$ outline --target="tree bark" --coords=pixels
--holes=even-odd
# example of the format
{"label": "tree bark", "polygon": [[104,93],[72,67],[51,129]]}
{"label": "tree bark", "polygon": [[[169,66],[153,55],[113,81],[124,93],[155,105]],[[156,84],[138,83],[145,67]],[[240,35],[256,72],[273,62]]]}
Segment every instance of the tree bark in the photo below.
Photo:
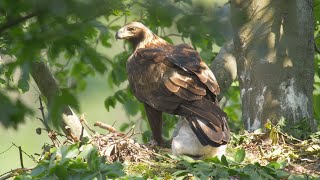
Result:
{"label": "tree bark", "polygon": [[313,129],[316,127],[313,117],[312,98],[314,71],[314,40],[313,35],[314,31],[313,4],[313,0],[267,0],[263,1],[255,0],[231,0],[231,19],[234,31],[234,44],[237,61],[238,74],[241,93],[242,107],[242,117],[246,129],[253,131],[263,126],[269,118],[275,124],[283,116],[287,121],[288,125],[296,124],[305,118]]}
{"label": "tree bark", "polygon": [[[32,70],[31,74],[42,94],[43,95],[47,98],[49,104],[53,101],[55,101],[53,99],[59,91],[59,89],[55,79],[46,65],[42,62],[33,62],[32,65]],[[69,135],[71,131],[73,136],[77,137],[79,140],[82,135],[82,137],[86,137],[90,135],[87,132],[83,127],[79,119],[69,106],[65,106],[63,112],[62,117],[62,121],[60,126],[66,135]],[[65,128],[67,127],[71,128],[69,129]]]}

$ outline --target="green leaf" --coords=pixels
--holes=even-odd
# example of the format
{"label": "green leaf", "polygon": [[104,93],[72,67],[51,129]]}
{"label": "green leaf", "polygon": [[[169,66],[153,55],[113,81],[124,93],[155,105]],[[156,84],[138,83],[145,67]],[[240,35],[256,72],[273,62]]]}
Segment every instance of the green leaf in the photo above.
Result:
{"label": "green leaf", "polygon": [[101,171],[106,171],[105,175],[109,178],[115,178],[120,177],[125,175],[124,170],[123,172],[124,167],[121,163],[117,162],[113,162],[115,163],[107,164],[103,164],[103,167],[101,167]]}
{"label": "green leaf", "polygon": [[73,162],[69,164],[71,165],[68,165],[68,170],[74,172],[78,173],[82,173],[87,170],[87,165],[84,161],[83,163],[83,159],[79,158],[78,158]]}
{"label": "green leaf", "polygon": [[6,80],[2,78],[0,78],[0,84],[5,84],[6,82]]}
{"label": "green leaf", "polygon": [[112,47],[112,45],[109,41],[111,38],[112,36],[108,33],[110,32],[108,32],[101,34],[100,37],[101,44],[106,47],[110,47],[108,48]]}
{"label": "green leaf", "polygon": [[131,116],[133,116],[137,115],[140,109],[139,108],[139,102],[136,100],[132,98],[136,98],[134,97],[130,98],[128,98],[124,104],[125,109],[127,114]]}
{"label": "green leaf", "polygon": [[104,101],[104,105],[108,112],[110,109],[110,107],[115,108],[116,103],[116,99],[112,96],[110,97],[109,97]]}
{"label": "green leaf", "polygon": [[193,163],[196,161],[194,159],[188,156],[183,155],[179,157],[181,158],[181,159],[189,163]]}
{"label": "green leaf", "polygon": [[121,124],[119,130],[119,131],[123,132],[128,129],[128,127],[131,125],[129,123],[125,123],[125,122]]}
{"label": "green leaf", "polygon": [[61,165],[58,165],[54,170],[55,175],[59,178],[57,179],[64,180],[68,179],[68,172],[65,166]]}
{"label": "green leaf", "polygon": [[3,126],[7,128],[10,127],[16,129],[17,129],[19,123],[24,122],[25,119],[23,118],[27,115],[33,115],[33,111],[29,108],[19,99],[18,100],[14,102],[8,97],[0,92],[0,107],[1,111],[0,116],[0,122]]}
{"label": "green leaf", "polygon": [[31,176],[35,178],[43,176],[46,172],[48,168],[48,164],[41,164],[32,169],[31,174]]}
{"label": "green leaf", "polygon": [[234,160],[239,163],[240,163],[244,160],[245,156],[245,149],[243,148],[239,149],[238,149],[235,154],[234,156]]}
{"label": "green leaf", "polygon": [[265,178],[268,179],[272,180],[273,179],[275,178],[269,174],[267,174],[269,173],[262,170],[259,170],[259,174]]}
{"label": "green leaf", "polygon": [[27,92],[28,90],[29,92],[30,86],[28,80],[29,82],[29,64],[25,63],[22,67],[21,69],[21,73],[18,83],[18,87],[21,91],[23,93]]}
{"label": "green leaf", "polygon": [[254,171],[252,171],[249,175],[251,180],[262,180],[262,178],[259,174],[258,172]]}
{"label": "green leaf", "polygon": [[222,154],[221,159],[222,164],[228,167],[229,165],[229,164],[225,156],[223,155]]}
{"label": "green leaf", "polygon": [[288,177],[288,180],[305,180],[308,178],[304,175],[300,175],[292,174]]}
{"label": "green leaf", "polygon": [[221,164],[221,163],[220,159],[216,156],[214,157],[205,159],[205,162],[211,162],[217,164]]}
{"label": "green leaf", "polygon": [[183,176],[189,173],[191,171],[187,170],[180,170],[176,171],[171,175],[176,176]]}
{"label": "green leaf", "polygon": [[267,164],[267,167],[270,167],[276,169],[284,169],[287,163],[288,162],[284,161],[282,162],[271,162]]}
{"label": "green leaf", "polygon": [[73,108],[78,111],[79,111],[79,105],[77,99],[74,95],[69,89],[62,89],[61,88],[60,93],[55,94],[54,98],[50,98],[54,101],[50,102],[49,103],[49,110],[48,108],[49,113],[49,117],[54,127],[58,128],[61,121],[62,115],[62,113],[65,107],[69,106]]}
{"label": "green leaf", "polygon": [[81,152],[78,157],[82,157],[86,159],[88,158],[92,151],[96,151],[96,147],[94,145],[90,144],[86,145],[84,145],[84,147],[82,151]]}
{"label": "green leaf", "polygon": [[20,78],[18,82],[18,86],[22,93],[26,93],[25,92],[29,91],[30,88],[29,83],[27,78]]}
{"label": "green leaf", "polygon": [[277,179],[280,179],[287,178],[290,174],[284,171],[276,171],[275,174],[277,177]]}
{"label": "green leaf", "polygon": [[99,156],[98,153],[97,149],[92,149],[88,155],[87,162],[88,160],[88,167],[90,170],[97,171],[99,170],[101,161]]}
{"label": "green leaf", "polygon": [[76,143],[71,145],[66,149],[66,150],[64,154],[62,154],[61,164],[62,164],[68,159],[75,158],[80,152],[78,148],[79,144],[80,143]]}

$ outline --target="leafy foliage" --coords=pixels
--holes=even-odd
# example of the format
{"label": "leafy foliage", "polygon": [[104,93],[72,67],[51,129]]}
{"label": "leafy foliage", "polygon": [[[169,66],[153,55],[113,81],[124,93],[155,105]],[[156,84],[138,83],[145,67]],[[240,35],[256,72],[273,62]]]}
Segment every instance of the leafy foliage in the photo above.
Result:
{"label": "leafy foliage", "polygon": [[[30,73],[32,69],[32,63],[38,61],[46,62],[50,67],[60,85],[67,93],[60,94],[54,103],[49,105],[49,119],[53,120],[58,119],[62,109],[57,108],[67,104],[77,109],[78,103],[76,98],[78,92],[86,88],[86,77],[93,76],[97,73],[108,73],[108,83],[110,87],[118,87],[125,83],[127,78],[124,64],[131,53],[131,48],[125,45],[127,51],[115,55],[111,60],[97,50],[97,46],[108,48],[113,47],[109,39],[113,39],[115,31],[120,27],[118,17],[124,16],[127,18],[138,19],[149,26],[152,30],[170,42],[173,42],[171,38],[173,34],[167,33],[168,29],[176,25],[182,41],[189,38],[194,47],[199,49],[202,56],[209,64],[215,55],[213,51],[213,45],[218,42],[223,42],[223,37],[216,28],[203,25],[208,23],[216,27],[219,22],[217,11],[208,10],[207,6],[200,3],[194,4],[190,1],[150,1],[142,0],[132,1],[128,0],[116,1],[110,1],[102,0],[86,2],[76,0],[68,1],[38,0],[27,2],[22,1],[14,2],[7,0],[0,2],[2,9],[0,13],[0,31],[2,35],[0,39],[0,52],[4,60],[0,67],[0,82],[5,92],[0,92],[4,96],[8,98],[7,92],[25,92],[29,90]],[[142,107],[128,90],[116,92],[114,97],[106,98],[105,106],[108,110],[114,107],[117,102],[123,105],[129,117],[136,116],[138,112],[142,112],[142,118],[146,119]],[[165,114],[164,133],[168,137],[177,118]],[[9,128],[13,120],[7,114],[1,122],[6,121]],[[12,78],[19,68],[23,71],[16,82]],[[18,109],[23,116],[28,107],[22,106]],[[12,107],[8,102],[3,106]],[[68,94],[74,96],[64,97]],[[54,125],[59,124],[55,120]],[[88,9],[95,9],[89,12]]]}
{"label": "leafy foliage", "polygon": [[[125,14],[127,10],[127,1],[113,1],[101,0],[86,2],[78,0],[64,1],[49,0],[19,1],[14,1],[5,0],[0,2],[0,31],[1,35],[0,42],[0,52],[1,56],[0,63],[0,84],[3,91],[0,91],[1,96],[1,105],[9,109],[13,109],[19,117],[10,116],[10,111],[2,111],[1,123],[5,123],[6,127],[16,126],[16,121],[22,121],[28,109],[18,99],[17,104],[19,108],[16,108],[14,103],[4,100],[9,98],[8,94],[28,91],[30,87],[29,82],[29,75],[33,67],[33,63],[41,61],[47,63],[57,78],[61,87],[69,88],[69,93],[62,93],[62,97],[57,99],[54,103],[50,104],[49,111],[50,116],[58,116],[59,112],[56,107],[68,104],[77,108],[77,98],[69,98],[71,94],[75,94],[77,91],[85,89],[86,84],[84,79],[88,76],[96,73],[105,73],[107,69],[106,58],[96,50],[97,43],[101,44],[106,47],[110,47],[109,39],[113,37],[112,23],[107,25],[103,23],[101,17],[107,20],[115,14],[120,15]],[[21,72],[17,80],[12,79],[14,75],[19,69]],[[76,82],[77,86],[69,85],[71,81]],[[88,9],[94,9],[94,11],[88,11]],[[64,59],[68,59],[65,63]]]}
{"label": "leafy foliage", "polygon": [[[308,159],[315,165],[319,162],[320,149],[319,132],[312,134],[308,140],[301,141],[285,134],[281,131],[281,125],[273,125],[269,123],[266,127],[278,134],[278,138],[277,143],[272,143],[264,139],[265,135],[273,136],[271,132],[258,134],[254,133],[249,133],[233,135],[232,141],[229,145],[227,155],[220,158],[216,157],[212,157],[204,160],[196,160],[186,156],[176,156],[169,154],[163,154],[162,152],[154,153],[154,150],[149,150],[154,156],[146,158],[139,162],[132,162],[128,159],[124,159],[120,162],[120,158],[110,159],[110,155],[104,143],[99,145],[100,140],[104,141],[106,136],[100,136],[98,133],[96,137],[85,138],[80,142],[67,141],[64,145],[55,144],[55,146],[45,145],[44,150],[36,167],[30,170],[14,171],[16,176],[15,179],[109,179],[159,179],[228,179],[232,178],[239,179],[295,179],[299,178],[306,179],[318,179],[316,170],[303,176],[294,174],[288,169],[301,158]],[[114,147],[116,141],[111,137],[116,137],[118,132],[116,131],[110,134],[108,142]],[[123,146],[114,152],[123,152],[129,149],[129,146],[125,147]],[[121,137],[125,140],[132,141],[132,145],[138,145],[129,137]],[[141,151],[133,152],[127,155],[134,156],[140,155]],[[106,159],[114,163],[106,163]],[[53,141],[58,137],[51,137]],[[98,137],[103,137],[100,139],[94,139]]]}
{"label": "leafy foliage", "polygon": [[2,94],[0,94],[0,98],[1,102],[0,107],[1,111],[6,113],[0,113],[0,119],[3,126],[4,124],[4,127],[12,127],[16,129],[17,129],[18,124],[24,121],[24,116],[32,114],[32,111],[27,107],[19,100],[16,100],[16,102],[13,102],[7,97]]}
{"label": "leafy foliage", "polygon": [[51,148],[49,152],[46,152],[46,157],[38,163],[38,164],[31,172],[27,172],[15,177],[16,180],[29,179],[96,179],[107,179],[120,177],[124,175],[123,166],[121,163],[115,163],[109,164],[105,163],[105,158],[100,156],[99,155],[97,150],[94,146],[89,144],[80,146],[79,142],[71,145],[65,145],[58,148]]}
{"label": "leafy foliage", "polygon": [[243,165],[239,164],[242,162],[236,162],[226,158],[225,156],[222,156],[220,160],[216,157],[208,159],[204,161],[198,160],[194,160],[188,157],[183,157],[178,163],[178,165],[181,169],[172,174],[180,178],[189,178],[194,177],[202,179],[214,178],[215,179],[227,179],[231,177],[237,177],[241,179],[250,179],[254,180],[259,179],[278,179],[285,178],[290,175],[282,170],[283,166],[278,163],[273,162],[265,166],[263,166],[258,163]]}
{"label": "leafy foliage", "polygon": [[[257,162],[252,164],[244,163],[245,155],[245,149],[238,149],[233,156],[228,158],[222,155],[221,159],[216,157],[203,160],[195,160],[187,156],[176,157],[172,155],[168,155],[170,158],[163,162],[137,163],[126,162],[122,164],[120,162],[116,162],[109,164],[105,162],[105,157],[100,156],[95,146],[88,144],[83,144],[76,143],[69,145],[64,145],[58,148],[54,147],[44,153],[44,156],[32,170],[21,173],[14,178],[18,180],[23,179],[116,179],[154,179],[158,178],[173,179],[228,179],[231,177],[243,179],[250,179],[254,180],[259,179],[293,179],[301,177],[284,171],[286,163],[278,162],[271,162],[264,166]],[[316,177],[306,176],[310,179],[316,179]],[[169,160],[171,162],[165,162]]]}

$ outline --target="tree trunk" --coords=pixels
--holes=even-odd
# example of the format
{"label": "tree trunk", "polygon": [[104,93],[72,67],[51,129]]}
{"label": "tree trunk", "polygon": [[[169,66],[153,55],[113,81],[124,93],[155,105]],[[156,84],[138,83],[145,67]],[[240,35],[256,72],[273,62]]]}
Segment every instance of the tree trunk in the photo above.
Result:
{"label": "tree trunk", "polygon": [[235,54],[237,58],[237,72],[239,79],[241,93],[242,107],[242,118],[245,124],[245,128],[252,131],[261,127],[265,124],[268,119],[275,124],[282,116],[286,119],[289,126],[300,122],[304,119],[308,120],[311,127],[315,128],[315,122],[313,118],[312,98],[314,71],[314,40],[313,35],[314,31],[313,4],[313,0],[267,0],[263,1],[257,0],[231,0],[231,19],[234,31],[234,40]]}

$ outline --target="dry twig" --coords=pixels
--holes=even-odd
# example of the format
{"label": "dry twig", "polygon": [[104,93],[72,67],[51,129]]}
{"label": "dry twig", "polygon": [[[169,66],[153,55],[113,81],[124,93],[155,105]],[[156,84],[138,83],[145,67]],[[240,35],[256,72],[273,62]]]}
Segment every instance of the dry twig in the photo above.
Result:
{"label": "dry twig", "polygon": [[87,122],[85,116],[85,114],[81,114],[80,117],[80,122],[86,126],[92,133],[96,134],[97,132],[90,127]]}
{"label": "dry twig", "polygon": [[27,168],[16,168],[18,169],[11,170],[0,175],[0,180],[5,180],[13,177],[16,176],[22,172],[27,171],[31,171],[31,169]]}
{"label": "dry twig", "polygon": [[97,126],[103,129],[107,130],[112,133],[117,133],[121,136],[124,136],[124,134],[116,130],[117,129],[112,126],[107,124],[106,124],[102,122],[96,121],[98,122],[94,123],[94,126]]}

